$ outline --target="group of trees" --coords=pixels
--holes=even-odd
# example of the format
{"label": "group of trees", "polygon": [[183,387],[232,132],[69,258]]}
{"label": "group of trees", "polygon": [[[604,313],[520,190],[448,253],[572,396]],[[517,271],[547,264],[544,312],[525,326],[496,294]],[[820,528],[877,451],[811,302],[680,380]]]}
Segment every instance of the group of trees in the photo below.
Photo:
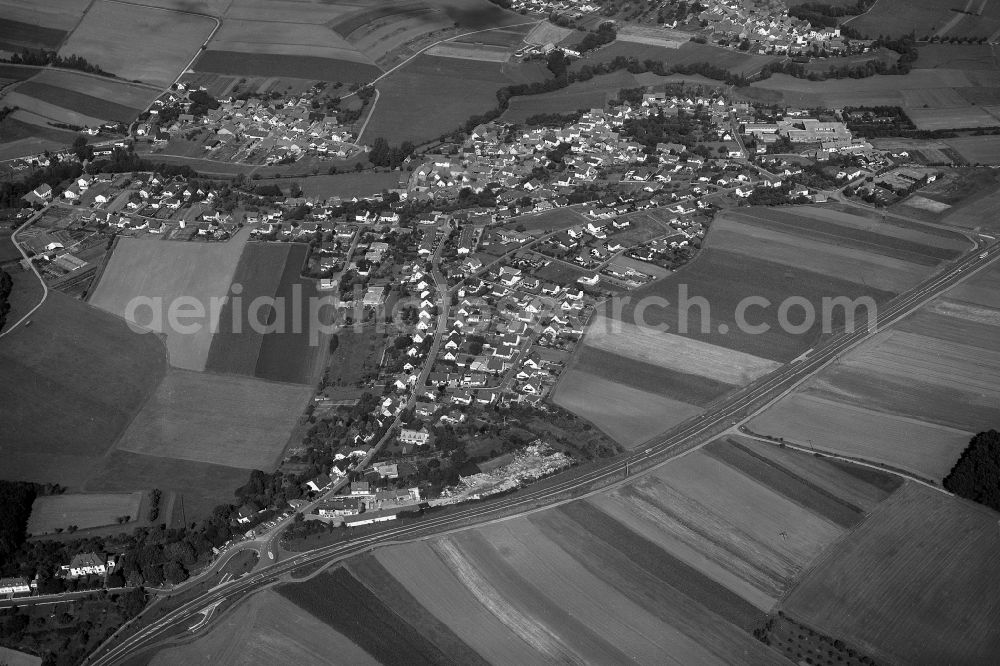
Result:
{"label": "group of trees", "polygon": [[10,63],[45,67],[49,66],[59,68],[72,69],[107,77],[116,78],[113,74],[107,72],[77,55],[61,56],[56,52],[42,49],[25,49],[20,53],[15,53],[6,61]]}
{"label": "group of trees", "polygon": [[390,146],[385,138],[379,137],[374,140],[368,156],[369,161],[373,166],[386,167],[393,169],[399,168],[404,162],[414,151],[414,145],[410,142],[404,142],[399,146]]}
{"label": "group of trees", "polygon": [[[0,562],[7,561],[25,541],[27,523],[30,516],[32,505],[38,494],[39,488],[35,483],[6,481],[0,480],[0,504],[4,509],[0,514]],[[3,274],[9,281],[9,276]]]}
{"label": "group of trees", "polygon": [[988,430],[975,435],[950,472],[942,481],[944,488],[957,495],[1000,511],[1000,433],[996,430]]}
{"label": "group of trees", "polygon": [[9,297],[12,291],[13,284],[11,276],[4,270],[0,268],[0,331],[2,331],[6,323],[6,317],[10,310]]}

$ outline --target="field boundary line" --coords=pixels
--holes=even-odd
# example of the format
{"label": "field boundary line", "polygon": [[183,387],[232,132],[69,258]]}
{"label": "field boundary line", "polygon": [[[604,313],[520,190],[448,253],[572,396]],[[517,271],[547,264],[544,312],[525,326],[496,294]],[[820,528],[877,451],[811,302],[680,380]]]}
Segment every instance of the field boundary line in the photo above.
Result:
{"label": "field boundary line", "polygon": [[[421,49],[400,63],[394,66],[362,87],[371,86],[408,64],[413,60],[435,46],[467,36],[476,34],[526,25],[534,25],[542,22],[546,19],[542,19],[538,21],[532,21],[479,30],[459,34],[433,43]],[[357,91],[353,91],[340,99],[346,99],[357,94]],[[123,1],[121,0],[111,0],[114,1]]]}
{"label": "field boundary line", "polygon": [[29,319],[45,302],[48,296],[49,290],[47,284],[38,271],[37,267],[16,239],[17,234],[39,219],[44,212],[48,206],[27,221],[11,234],[10,239],[20,253],[42,285],[43,293],[40,302],[25,314],[16,322],[4,331],[0,331],[0,339],[18,328],[18,326]]}
{"label": "field boundary line", "polygon": [[822,458],[834,459],[891,474],[924,486],[951,497],[955,495],[942,487],[921,478],[906,471],[857,458],[835,453],[827,450],[804,446],[784,440],[780,442],[772,440],[746,429],[737,431],[736,434],[776,447],[783,447]]}

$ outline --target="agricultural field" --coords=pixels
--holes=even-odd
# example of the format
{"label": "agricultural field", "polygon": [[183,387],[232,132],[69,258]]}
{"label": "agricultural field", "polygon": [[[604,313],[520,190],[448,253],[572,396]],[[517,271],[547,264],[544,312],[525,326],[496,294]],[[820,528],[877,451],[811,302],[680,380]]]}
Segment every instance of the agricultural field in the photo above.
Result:
{"label": "agricultural field", "polygon": [[117,524],[121,516],[129,516],[130,522],[138,520],[141,501],[143,496],[141,492],[132,493],[84,494],[76,493],[38,497],[32,505],[32,510],[27,529],[28,534],[34,536],[54,533],[58,530],[66,530],[71,524],[81,529]]}
{"label": "agricultural field", "polygon": [[[588,64],[599,62],[609,62],[619,56],[634,57],[641,61],[649,59],[661,61],[669,65],[687,64],[709,62],[736,74],[749,74],[757,72],[765,65],[780,59],[774,56],[765,56],[747,53],[717,46],[686,41],[677,47],[667,47],[656,44],[619,40],[597,50],[594,54],[575,62],[569,69],[576,71]],[[671,38],[667,43],[675,43]]]}
{"label": "agricultural field", "polygon": [[961,97],[966,91],[999,85],[997,72],[953,69],[915,69],[905,76],[878,75],[862,79],[831,79],[824,81],[810,81],[776,73],[766,80],[750,83],[750,94],[767,93],[786,104],[813,107],[839,108],[845,106],[874,106],[883,105],[906,106],[904,91],[920,95],[919,91],[953,89]]}
{"label": "agricultural field", "polygon": [[941,481],[975,432],[994,427],[1000,413],[1000,301],[996,296],[998,270],[991,268],[972,277],[896,325],[848,353],[750,423],[750,428],[757,433],[902,469],[934,482]]}
{"label": "agricultural field", "polygon": [[446,42],[432,47],[425,52],[427,55],[441,57],[473,60],[502,63],[507,62],[513,53],[510,47],[481,44],[473,44],[457,42]]}
{"label": "agricultural field", "polygon": [[364,666],[375,666],[378,662],[341,634],[332,631],[328,625],[277,593],[268,590],[253,595],[226,612],[226,616],[195,642],[166,649],[155,655],[150,663],[155,666],[206,661],[221,666],[262,666],[291,661],[298,663],[324,663],[333,655],[344,662]]}
{"label": "agricultural field", "polygon": [[[115,447],[97,466],[87,470],[86,478],[82,482],[82,489],[87,492],[131,492],[141,489],[157,488],[178,498],[174,503],[173,519],[180,523],[183,515],[176,507],[182,502],[187,517],[208,515],[218,504],[234,501],[233,491],[247,482],[249,475],[245,468],[211,464],[180,459],[132,453]],[[205,441],[206,435],[203,431],[197,435]]]}
{"label": "agricultural field", "polygon": [[[347,641],[380,663],[639,663],[790,664],[782,654],[751,635],[788,594],[798,595],[797,580],[829,562],[825,553],[867,526],[868,516],[881,513],[901,484],[897,478],[853,465],[821,459],[741,437],[722,438],[614,489],[532,514],[422,540],[384,547],[351,559],[304,582],[281,584],[274,590],[289,603],[289,615],[313,629],[307,646],[321,639]],[[246,649],[211,632],[188,646],[163,653],[172,657],[213,654],[237,661]],[[270,641],[281,644],[298,629],[282,625]],[[231,615],[250,625],[237,605]]]}
{"label": "agricultural field", "polygon": [[0,383],[0,400],[4,406],[5,437],[2,447],[4,463],[0,468],[0,474],[4,479],[55,482],[78,488],[155,390],[166,370],[166,349],[156,336],[134,334],[122,320],[60,293],[51,291],[44,306],[33,315],[31,327],[20,327],[4,337],[0,352],[0,362],[4,369],[4,381]]}
{"label": "agricultural field", "polygon": [[993,57],[991,47],[987,44],[923,44],[918,47],[918,58],[915,64],[919,69],[930,69],[939,68],[973,70],[991,70],[996,68],[996,63]]}
{"label": "agricultural field", "polygon": [[1000,136],[965,136],[946,139],[945,143],[959,153],[965,160],[971,164],[993,165],[1000,164]]}
{"label": "agricultural field", "polygon": [[572,29],[561,27],[546,20],[538,23],[531,27],[530,31],[524,39],[525,43],[541,46],[551,43],[558,44],[576,31]]}
{"label": "agricultural field", "polygon": [[360,173],[343,173],[301,177],[291,180],[287,178],[277,179],[262,179],[253,181],[253,185],[277,185],[285,190],[294,182],[298,184],[305,197],[316,197],[325,198],[337,196],[347,198],[355,196],[366,196],[379,193],[387,189],[395,189],[400,187],[400,173],[391,171],[379,172],[368,171]]}
{"label": "agricultural field", "polygon": [[[686,331],[682,330],[677,334],[611,318],[603,314],[595,316],[586,333],[586,345],[610,353],[616,357],[660,366],[666,370],[703,377],[712,381],[732,385],[749,383],[779,367],[779,362],[719,346],[706,343],[692,337],[685,337]],[[702,322],[691,321],[692,329]]]}
{"label": "agricultural field", "polygon": [[1000,651],[1000,635],[994,629],[1000,621],[1000,603],[993,592],[1000,583],[994,557],[1000,545],[996,512],[910,482],[873,511],[868,520],[834,547],[826,557],[800,581],[780,606],[787,615],[858,646],[883,663],[989,663]]}
{"label": "agricultural field", "polygon": [[[574,367],[571,375],[566,373],[553,392],[552,402],[593,423],[612,438],[628,448],[635,448],[677,423],[701,413],[701,408],[683,401],[634,387],[634,375],[630,366],[626,376],[617,381],[606,378],[603,366],[592,370]],[[618,368],[624,367],[620,359],[614,357]]]}
{"label": "agricultural field", "polygon": [[135,417],[116,446],[119,451],[245,469],[272,469],[282,452],[289,434],[308,403],[314,387],[263,381],[255,379],[193,372],[171,368],[157,389]]}
{"label": "agricultural field", "polygon": [[553,113],[568,113],[595,108],[603,108],[609,99],[614,99],[622,88],[636,87],[636,78],[626,71],[620,70],[613,73],[594,77],[587,81],[575,83],[563,89],[552,92],[535,95],[514,97],[509,102],[508,108],[500,119],[506,122],[520,123],[533,115]]}
{"label": "agricultural field", "polygon": [[[78,133],[59,129],[44,124],[44,119],[31,115],[19,109],[0,121],[0,134],[3,138],[0,148],[0,161],[31,155],[36,155],[47,150],[55,150],[70,145]],[[0,98],[0,104],[4,99]]]}
{"label": "agricultural field", "polygon": [[483,32],[479,32],[451,40],[456,43],[483,44],[487,45],[511,47],[516,49],[523,45],[527,35],[533,27],[529,25],[522,25],[499,29],[495,29]]}
{"label": "agricultural field", "polygon": [[[962,106],[964,107],[936,108],[907,108],[906,113],[918,129],[931,131],[935,130],[962,129],[1000,126],[1000,107],[988,107]],[[991,113],[995,108],[998,115]]]}
{"label": "agricultural field", "polygon": [[[67,0],[57,3],[39,5],[35,0],[1,0],[0,11],[5,20],[30,25],[30,30],[44,32],[34,34],[34,38],[43,37],[45,41],[40,41],[35,47],[43,46],[47,48],[54,48],[59,45],[53,34],[45,35],[44,30],[56,30],[65,33],[71,31],[91,3],[87,0]],[[6,40],[20,33],[3,31]]]}
{"label": "agricultural field", "polygon": [[[221,308],[212,308],[210,304],[226,297],[249,234],[248,227],[227,242],[213,243],[180,242],[131,238],[120,239],[98,283],[93,289],[88,302],[119,317],[132,316],[132,324],[165,335],[171,363],[174,367],[200,371],[205,369],[214,332],[217,328]],[[195,330],[169,330],[169,307],[181,298],[201,304],[205,314],[196,321],[181,319],[186,328],[200,323]],[[146,299],[151,305],[136,308],[129,312],[130,305]],[[184,306],[181,311],[191,312],[190,306]]]}
{"label": "agricultural field", "polygon": [[[56,91],[59,104],[55,104],[33,96],[22,93],[16,88],[12,88],[3,92],[0,98],[0,104],[17,108],[15,112],[11,114],[12,118],[22,122],[30,127],[27,139],[34,133],[33,126],[38,125],[44,126],[50,123],[57,123],[83,127],[97,127],[107,122],[108,118],[97,117],[60,105],[69,103],[70,98],[74,96],[71,92],[63,95],[61,90]],[[10,140],[17,140],[14,136]],[[7,139],[5,135],[5,144]]]}
{"label": "agricultural field", "polygon": [[986,38],[993,42],[1000,33],[1000,10],[986,0],[961,0],[953,5],[932,0],[888,0],[879,3],[866,13],[850,19],[846,23],[867,37],[874,38],[882,34],[891,37],[899,37],[913,32],[918,40],[925,40],[932,36],[943,37],[965,37]]}
{"label": "agricultural field", "polygon": [[171,84],[185,68],[215,27],[215,22],[207,17],[103,0],[98,0],[89,9],[84,18],[67,39],[60,50],[61,55],[77,55],[124,79],[141,81],[163,86]]}
{"label": "agricultural field", "polygon": [[[66,35],[66,31],[53,28],[33,23],[28,23],[6,18],[0,18],[0,49],[18,53],[26,49],[43,49],[56,50]],[[3,5],[0,5],[0,12],[7,8]]]}
{"label": "agricultural field", "polygon": [[79,114],[108,121],[131,122],[140,112],[145,105],[130,107],[112,100],[118,99],[115,90],[100,91],[101,96],[80,92],[40,81],[39,76],[18,85],[16,89],[18,100],[22,96],[38,100],[48,105],[60,107],[70,113]]}
{"label": "agricultural field", "polygon": [[538,70],[521,65],[502,65],[498,63],[421,55],[377,84],[381,96],[372,113],[365,135],[370,138],[383,137],[392,145],[408,141],[419,143],[432,140],[455,131],[473,115],[483,113],[497,106],[495,94],[498,89],[517,80],[519,69],[534,76]]}
{"label": "agricultural field", "polygon": [[250,76],[267,77],[301,77],[304,72],[308,72],[314,80],[366,83],[381,74],[381,70],[374,65],[349,60],[287,54],[255,53],[213,49],[203,52],[194,65],[195,71],[216,73],[244,77]]}
{"label": "agricultural field", "polygon": [[[610,434],[625,437],[631,446],[645,440],[656,422],[661,432],[696,413],[711,401],[797,357],[820,340],[823,328],[823,298],[870,296],[876,305],[911,287],[969,248],[969,241],[958,234],[918,226],[902,220],[883,222],[841,211],[818,207],[791,207],[779,209],[747,208],[721,213],[713,223],[699,256],[681,271],[632,292],[619,310],[598,313],[585,333],[581,349],[565,370],[554,394],[555,402],[579,413]],[[661,404],[664,399],[673,401],[667,417],[642,416],[615,400],[614,407],[600,403],[602,392],[586,386],[597,378],[615,383],[613,395],[626,395],[639,405]],[[779,319],[780,304],[792,295],[808,300],[817,315],[813,324],[802,329],[803,310],[797,306],[789,311],[787,320],[793,327],[783,328]],[[769,306],[745,310],[747,327],[736,320],[737,307],[748,297],[767,299]],[[832,330],[844,325],[847,315],[844,307],[826,308]],[[869,312],[860,302],[853,312],[855,326],[867,325]],[[614,414],[614,409],[627,409],[635,424]],[[758,323],[767,327],[762,333],[753,331]],[[653,327],[668,326],[662,334]]]}
{"label": "agricultural field", "polygon": [[[311,385],[316,379],[318,357],[322,357],[325,338],[317,334],[316,344],[310,344],[310,297],[316,293],[313,282],[299,277],[308,250],[304,244],[272,243],[250,243],[245,247],[232,279],[231,292],[239,285],[239,298],[230,297],[219,314],[218,331],[213,335],[204,368],[211,372],[252,376],[264,379]],[[300,301],[299,311],[293,302],[297,297]],[[292,320],[297,312],[299,321]]]}

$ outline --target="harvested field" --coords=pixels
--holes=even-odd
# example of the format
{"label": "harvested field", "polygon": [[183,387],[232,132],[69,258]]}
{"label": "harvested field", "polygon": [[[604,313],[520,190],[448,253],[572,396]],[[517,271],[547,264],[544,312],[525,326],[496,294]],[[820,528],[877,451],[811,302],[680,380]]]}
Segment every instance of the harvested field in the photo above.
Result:
{"label": "harvested field", "polygon": [[[58,292],[51,292],[44,306],[32,316],[32,327],[21,327],[5,337],[0,348],[0,361],[4,369],[4,381],[0,383],[0,401],[4,405],[5,423],[4,463],[0,468],[2,478],[76,485],[110,447],[155,389],[167,369],[164,344],[154,336],[135,334],[119,319]],[[58,408],[53,407],[53,396],[58,396]]]}
{"label": "harvested field", "polygon": [[636,447],[676,424],[702,412],[697,406],[638,389],[625,384],[609,380],[600,375],[574,368],[564,372],[552,395],[552,402],[593,423],[612,438],[628,448]]}
{"label": "harvested field", "polygon": [[844,531],[841,527],[729,466],[701,452],[693,452],[630,484],[592,497],[588,502],[656,543],[665,550],[763,610],[770,610],[801,571]]}
{"label": "harvested field", "polygon": [[347,637],[382,664],[438,664],[450,661],[442,651],[386,605],[343,567],[322,573],[305,583],[277,586],[276,591],[301,609],[320,619],[331,628]]}
{"label": "harvested field", "polygon": [[530,31],[524,39],[524,42],[540,46],[550,43],[557,44],[567,37],[573,34],[575,31],[571,29],[558,26],[546,20],[538,23],[532,27]]}
{"label": "harvested field", "polygon": [[778,368],[780,363],[696,340],[678,335],[609,318],[603,315],[596,315],[586,332],[585,344],[626,358],[653,364],[672,371],[704,377],[714,381],[733,385],[746,384]]}
{"label": "harvested field", "polygon": [[215,23],[208,18],[187,13],[154,9],[137,5],[98,0],[89,9],[84,18],[59,50],[62,55],[78,55],[108,71],[128,80],[139,80],[159,85],[169,85],[176,79],[215,27]]}
{"label": "harvested field", "polygon": [[[292,245],[285,243],[248,243],[243,252],[232,279],[233,286],[240,285],[240,299],[228,298],[219,316],[219,328],[213,337],[205,365],[207,371],[226,374],[254,375],[264,337],[261,327],[274,318],[274,308],[268,305],[261,309],[251,308],[256,299],[273,299],[277,291]],[[233,312],[238,303],[240,307],[239,311]]]}
{"label": "harvested field", "polygon": [[129,426],[118,445],[121,451],[248,469],[273,469],[296,422],[303,412],[314,387],[266,382],[254,379],[233,377],[171,369],[152,396]]}
{"label": "harvested field", "polygon": [[525,642],[474,596],[472,591],[460,581],[455,570],[444,562],[425,540],[376,550],[375,558],[432,615],[448,627],[463,641],[490,663],[538,663],[544,657],[532,644]]}
{"label": "harvested field", "polygon": [[757,433],[812,447],[817,450],[850,456],[904,470],[927,479],[938,481],[946,475],[972,436],[972,432],[885,413],[816,396],[807,392],[790,395],[751,421],[748,427]]}
{"label": "harvested field", "polygon": [[741,254],[820,273],[839,276],[883,291],[900,293],[919,283],[928,274],[925,267],[900,259],[887,257],[868,251],[846,247],[816,239],[804,238],[792,232],[765,228],[740,221],[738,214],[718,216],[712,226],[712,243],[729,248]]}
{"label": "harvested field", "polygon": [[546,536],[572,555],[582,564],[638,603],[646,605],[656,615],[667,619],[676,626],[685,622],[677,616],[679,610],[704,620],[698,623],[703,631],[713,628],[732,639],[740,635],[731,629],[738,629],[748,633],[761,620],[762,612],[739,596],[661,548],[642,534],[632,530],[588,502],[580,501],[562,505],[552,510],[535,513],[527,520],[545,529]]}
{"label": "harvested field", "polygon": [[865,512],[862,508],[842,499],[835,494],[802,478],[792,470],[761,454],[736,440],[715,440],[705,447],[705,453],[779,494],[791,499],[808,510],[846,529],[852,527],[862,520]]}
{"label": "harvested field", "polygon": [[515,81],[520,81],[518,72],[530,73],[533,81],[538,70],[521,64],[503,64],[471,60],[420,55],[405,66],[379,82],[380,99],[373,112],[366,133],[368,137],[385,137],[390,144],[398,144],[404,141],[423,142],[451,133],[464,124],[470,116],[483,113],[497,106],[495,94],[498,89]]}
{"label": "harvested field", "polygon": [[[90,303],[142,327],[165,334],[171,362],[174,367],[202,371],[207,361],[214,331],[218,329],[222,301],[227,295],[250,230],[246,228],[230,240],[222,243],[181,242],[130,238],[120,239],[98,283],[91,292]],[[169,309],[172,303],[201,303],[203,310],[201,318],[186,317],[178,320],[183,326],[169,326]],[[129,309],[129,303],[138,303],[149,298],[152,305]],[[185,306],[180,312],[191,312],[192,308]]]}
{"label": "harvested field", "polygon": [[42,26],[46,28],[69,32],[75,26],[90,4],[88,0],[66,0],[58,3],[40,4],[35,0],[1,0],[0,5],[0,11],[6,19],[32,25],[35,30]]}
{"label": "harvested field", "polygon": [[149,86],[129,83],[70,70],[47,68],[42,70],[30,80],[31,84],[42,84],[102,99],[110,100],[119,105],[135,109],[143,109],[160,93],[159,89]]}
{"label": "harvested field", "polygon": [[955,69],[915,69],[905,76],[877,75],[862,79],[830,79],[823,81],[810,81],[776,73],[768,79],[751,83],[751,89],[772,91],[781,95],[785,103],[829,107],[856,106],[903,105],[903,90],[941,89],[948,88],[962,89],[986,84],[974,80],[976,73]]}
{"label": "harvested field", "polygon": [[906,113],[918,129],[931,131],[936,130],[993,127],[1000,126],[1000,119],[988,112],[985,107],[971,107],[967,106],[952,108],[907,108]]}
{"label": "harvested field", "polygon": [[487,662],[467,644],[463,641],[445,624],[429,613],[405,587],[389,573],[372,553],[349,559],[346,565],[351,574],[381,601],[444,653],[460,664],[471,666],[486,666]]}
{"label": "harvested field", "polygon": [[375,65],[348,60],[325,57],[267,53],[250,53],[215,49],[204,51],[192,67],[197,71],[217,73],[238,76],[277,77],[301,77],[306,71],[313,79],[334,82],[349,82],[368,83],[383,72]]}
{"label": "harvested field", "polygon": [[946,139],[945,143],[953,148],[966,160],[972,164],[1000,164],[1000,136],[969,136]]}
{"label": "harvested field", "polygon": [[[840,246],[898,259],[924,266],[933,266],[941,261],[955,259],[968,247],[968,241],[954,234],[949,238],[916,229],[892,225],[880,225],[855,215],[818,208],[793,208],[788,210],[766,209],[749,209],[733,214],[737,220],[756,226],[778,230]],[[828,223],[820,226],[815,223],[820,220]]]}
{"label": "harvested field", "polygon": [[[16,52],[20,52],[25,49],[46,49],[55,50],[66,36],[66,31],[32,23],[27,23],[3,17],[0,21],[0,49]],[[0,6],[3,10],[7,10],[6,6]]]}
{"label": "harvested field", "polygon": [[17,94],[27,96],[55,106],[88,116],[112,121],[131,122],[139,113],[142,107],[130,107],[110,100],[116,98],[99,97],[40,82],[36,78],[19,84]]}
{"label": "harvested field", "polygon": [[27,533],[34,536],[56,533],[57,529],[64,530],[73,525],[80,529],[118,524],[118,517],[129,516],[131,521],[136,521],[139,517],[139,510],[143,495],[140,491],[131,493],[99,494],[65,494],[38,497],[33,504],[27,528]]}
{"label": "harvested field", "polygon": [[234,7],[229,11],[223,25],[213,38],[209,46],[214,52],[237,52],[249,55],[280,55],[353,62],[359,64],[372,65],[370,61],[352,45],[332,31],[325,24],[342,8],[337,6],[297,3],[282,3],[286,7],[280,16],[269,16],[269,8],[266,4],[255,7]]}
{"label": "harvested field", "polygon": [[920,69],[940,68],[981,70],[990,70],[996,67],[990,46],[986,44],[923,44],[918,47],[918,54],[917,64]]}
{"label": "harvested field", "polygon": [[[292,303],[292,308],[286,306],[283,313],[278,313],[273,321],[277,328],[275,333],[264,335],[254,373],[258,377],[274,381],[313,385],[318,381],[321,373],[321,363],[328,348],[330,333],[320,330],[321,324],[330,330],[334,313],[331,307],[325,307],[313,317],[311,303],[320,304],[315,280],[304,278],[300,275],[308,250],[304,244],[293,244],[278,283],[275,299],[277,303]],[[300,298],[303,304],[301,312],[296,312],[294,302]]]}
{"label": "harvested field", "polygon": [[456,42],[448,42],[434,46],[426,51],[426,55],[442,57],[503,63],[510,59],[512,52],[510,47],[479,44],[472,44]]}
{"label": "harvested field", "polygon": [[[666,616],[673,621],[668,623],[625,595],[601,576],[596,575],[550,538],[537,524],[522,519],[463,533],[438,545],[443,548],[448,544],[453,550],[452,556],[461,558],[527,617],[542,623],[545,630],[581,661],[601,663],[707,663],[722,659],[732,644],[723,647],[723,654],[713,653],[710,641],[697,640],[707,637],[691,621],[680,618],[676,611]],[[755,656],[760,659],[764,651],[754,649]],[[601,598],[602,604],[593,604],[593,598]]]}
{"label": "harvested field", "polygon": [[657,28],[641,26],[625,25],[617,33],[617,40],[627,42],[652,45],[667,48],[676,49],[689,42],[691,37],[691,33],[662,28]]}
{"label": "harvested field", "polygon": [[808,573],[781,605],[784,612],[824,633],[844,639],[887,663],[989,663],[1000,651],[1000,635],[994,629],[1000,622],[1000,601],[994,592],[1000,584],[1000,571],[995,565],[1000,542],[996,513],[967,501],[945,495],[909,482],[900,491],[879,506],[865,522],[833,549],[821,564]]}
{"label": "harvested field", "polygon": [[506,29],[496,29],[469,35],[452,40],[457,43],[483,44],[495,46],[501,46],[517,48],[524,44],[525,37],[530,30],[531,26],[519,26]]}
{"label": "harvested field", "polygon": [[379,662],[343,635],[333,630],[324,622],[274,591],[266,590],[248,597],[233,609],[226,612],[226,616],[194,641],[185,645],[166,648],[156,654],[150,663],[154,666],[167,666],[171,664],[208,662],[220,666],[267,666],[288,661],[305,664],[327,662],[333,654],[344,663],[356,664],[360,666],[376,666]]}
{"label": "harvested field", "polygon": [[[18,116],[20,120],[26,120],[32,124],[27,127],[35,125],[46,125],[51,122],[82,127],[97,127],[107,122],[108,118],[91,116],[20,92],[16,89],[12,89],[3,93],[0,101],[4,105],[18,108],[13,115]],[[67,95],[62,99],[68,99],[71,95]],[[65,103],[60,98],[60,103]]]}
{"label": "harvested field", "polygon": [[577,352],[572,365],[573,369],[671,399],[703,407],[735,387],[732,385],[700,375],[673,371],[656,364],[625,358],[615,353],[583,344]]}
{"label": "harvested field", "polygon": [[[866,12],[845,22],[866,37],[874,38],[883,34],[889,37],[898,37],[913,32],[919,41],[931,36],[946,37],[986,37],[995,38],[995,32],[1000,29],[996,8],[983,0],[971,0],[961,1],[953,5],[932,0],[883,0]],[[963,9],[975,15],[968,15],[957,10]]]}
{"label": "harvested field", "polygon": [[[249,475],[246,469],[157,456],[132,453],[116,448],[88,473],[88,477],[81,484],[86,492],[128,492],[155,488],[181,496],[188,520],[208,515],[219,503],[230,503],[234,501],[234,490],[247,483]],[[199,436],[204,442],[207,434],[200,432]]]}
{"label": "harvested field", "polygon": [[588,219],[575,209],[564,207],[537,213],[532,213],[515,218],[505,226],[513,228],[519,225],[523,225],[527,234],[542,234],[566,229],[572,226],[586,223]]}
{"label": "harvested field", "polygon": [[[857,298],[865,293],[881,303],[890,295],[843,279],[714,248],[710,231],[708,247],[703,248],[695,261],[666,279],[635,290],[621,315],[623,322],[637,321],[637,308],[647,297],[666,298],[672,305],[663,307],[652,300],[642,315],[648,327],[666,324],[671,332],[681,331],[682,313],[687,312],[687,336],[700,342],[775,361],[787,362],[815,344],[822,331],[822,296]],[[790,295],[800,296],[810,301],[818,316],[812,327],[802,332],[803,310],[798,307],[788,310],[788,323],[796,327],[782,327],[778,317],[780,306]],[[736,318],[737,307],[748,297],[768,299],[769,307],[754,307],[745,312],[749,326],[763,325],[764,330],[739,325]],[[843,308],[835,308],[829,318],[832,329],[844,324]],[[856,314],[859,327],[867,321],[863,306]],[[698,297],[703,297],[709,306],[703,310]]]}
{"label": "harvested field", "polygon": [[520,123],[533,115],[555,113],[567,113],[595,108],[601,108],[623,88],[636,87],[635,77],[626,71],[622,70],[610,74],[597,76],[585,82],[575,83],[563,89],[543,94],[513,97],[510,101],[508,107],[501,119],[508,122]]}
{"label": "harvested field", "polygon": [[466,532],[453,539],[441,539],[432,543],[432,547],[471,593],[503,623],[525,642],[536,648],[547,661],[572,662],[621,663],[629,659],[601,637],[588,630],[581,621],[560,604],[547,597],[510,567],[492,557],[482,536]]}
{"label": "harvested field", "polygon": [[[588,64],[592,65],[597,62],[609,62],[620,56],[634,57],[641,62],[648,59],[658,60],[670,65],[710,62],[733,73],[751,74],[758,71],[765,65],[781,59],[777,57],[752,54],[708,44],[703,44],[687,41],[676,47],[667,48],[659,44],[630,42],[621,39],[599,49],[585,59],[575,62],[569,69],[576,71]],[[674,43],[674,39],[668,39],[669,43]],[[712,82],[717,86],[721,82]]]}

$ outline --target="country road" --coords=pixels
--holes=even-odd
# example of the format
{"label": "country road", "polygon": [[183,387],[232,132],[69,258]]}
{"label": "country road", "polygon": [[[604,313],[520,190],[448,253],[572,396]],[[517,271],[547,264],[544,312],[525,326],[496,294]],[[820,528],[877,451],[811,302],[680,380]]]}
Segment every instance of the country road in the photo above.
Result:
{"label": "country road", "polygon": [[995,243],[987,248],[980,246],[944,271],[929,278],[908,292],[895,298],[880,308],[874,327],[842,332],[831,337],[806,354],[720,400],[711,411],[691,419],[600,467],[577,473],[569,472],[515,494],[437,516],[433,514],[413,523],[300,554],[253,574],[202,593],[155,620],[144,613],[135,628],[122,632],[122,636],[98,649],[86,663],[97,665],[124,663],[184,630],[199,612],[224,600],[234,600],[278,582],[280,578],[301,567],[314,564],[327,565],[378,546],[449,532],[529,514],[583,498],[627,482],[701,446],[767,408],[851,349],[908,315],[945,291],[969,278],[1000,258],[1000,244]]}

